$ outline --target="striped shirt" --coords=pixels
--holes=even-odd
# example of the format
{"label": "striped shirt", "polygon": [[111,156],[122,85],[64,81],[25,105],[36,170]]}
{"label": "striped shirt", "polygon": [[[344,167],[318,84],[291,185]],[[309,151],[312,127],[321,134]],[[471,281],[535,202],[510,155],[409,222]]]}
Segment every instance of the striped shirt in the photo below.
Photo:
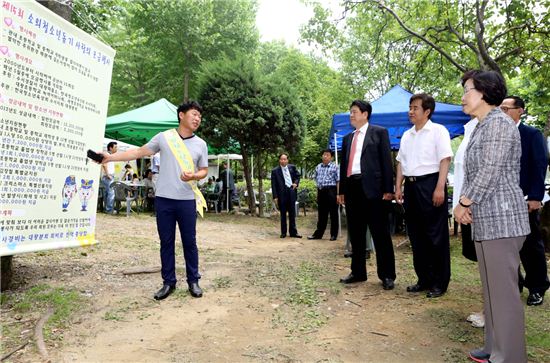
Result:
{"label": "striped shirt", "polygon": [[315,170],[314,177],[318,188],[320,189],[324,187],[335,187],[339,179],[339,167],[335,163],[331,162],[326,165],[322,163],[318,164]]}

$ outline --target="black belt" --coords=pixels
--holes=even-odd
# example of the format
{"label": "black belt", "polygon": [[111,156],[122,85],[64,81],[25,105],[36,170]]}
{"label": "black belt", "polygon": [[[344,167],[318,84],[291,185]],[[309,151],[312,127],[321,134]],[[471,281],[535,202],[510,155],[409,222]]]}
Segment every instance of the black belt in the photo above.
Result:
{"label": "black belt", "polygon": [[434,176],[438,176],[439,172],[437,172],[433,173],[419,176],[406,176],[404,177],[406,181],[413,182],[417,182],[434,177]]}
{"label": "black belt", "polygon": [[325,187],[323,187],[317,189],[321,190],[336,189],[336,186],[323,186]]}
{"label": "black belt", "polygon": [[352,179],[358,180],[362,178],[362,174],[352,174],[354,175],[350,175],[349,178]]}

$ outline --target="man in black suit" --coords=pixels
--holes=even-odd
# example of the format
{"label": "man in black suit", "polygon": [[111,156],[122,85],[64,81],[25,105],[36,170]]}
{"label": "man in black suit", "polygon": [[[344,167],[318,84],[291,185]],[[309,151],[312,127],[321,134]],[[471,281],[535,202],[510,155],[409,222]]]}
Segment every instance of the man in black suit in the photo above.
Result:
{"label": "man in black suit", "polygon": [[377,266],[377,273],[385,290],[390,290],[394,288],[395,272],[395,263],[393,247],[389,227],[388,213],[393,195],[393,172],[388,131],[384,128],[369,124],[369,119],[372,112],[372,107],[367,101],[356,100],[351,103],[350,110],[351,125],[357,129],[343,138],[340,170],[340,182],[338,200],[339,204],[345,204],[348,221],[348,231],[350,238],[353,252],[351,264],[351,273],[339,281],[345,284],[367,280],[366,261],[366,229],[370,229],[375,247]]}
{"label": "man in black suit", "polygon": [[287,234],[287,223],[286,216],[288,212],[289,227],[288,230],[290,237],[299,238],[303,237],[297,233],[295,218],[296,216],[296,209],[295,205],[297,198],[297,189],[300,179],[300,174],[294,165],[288,163],[288,156],[285,152],[279,155],[279,166],[273,169],[271,175],[271,180],[273,200],[279,208],[281,221],[281,233],[280,238],[285,238]]}
{"label": "man in black suit", "polygon": [[523,100],[516,96],[509,96],[501,103],[501,109],[514,120],[520,133],[522,154],[521,156],[520,185],[527,200],[531,232],[527,237],[520,252],[521,261],[525,271],[525,277],[524,284],[529,290],[527,305],[541,305],[544,300],[544,295],[550,284],[547,272],[547,266],[545,254],[545,249],[540,230],[540,211],[545,190],[545,179],[548,162],[548,151],[543,135],[538,129],[520,122],[521,116],[524,112],[525,104]]}

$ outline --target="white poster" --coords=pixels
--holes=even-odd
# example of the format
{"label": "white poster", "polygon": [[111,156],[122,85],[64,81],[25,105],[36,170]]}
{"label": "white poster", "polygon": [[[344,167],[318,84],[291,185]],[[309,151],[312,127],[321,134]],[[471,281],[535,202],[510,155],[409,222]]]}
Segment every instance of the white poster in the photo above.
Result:
{"label": "white poster", "polygon": [[0,93],[0,140],[1,144],[0,165],[0,256],[27,252],[95,244],[95,220],[100,167],[86,158],[87,149],[100,150],[103,140],[113,62],[115,51],[34,1],[16,1],[2,0],[0,55],[1,72]]}

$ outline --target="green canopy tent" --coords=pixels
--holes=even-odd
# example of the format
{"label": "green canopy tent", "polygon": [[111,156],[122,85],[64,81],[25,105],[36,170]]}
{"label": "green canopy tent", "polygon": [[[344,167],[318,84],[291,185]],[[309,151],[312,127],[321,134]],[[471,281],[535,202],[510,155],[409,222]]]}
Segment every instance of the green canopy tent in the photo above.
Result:
{"label": "green canopy tent", "polygon": [[117,115],[108,117],[106,125],[105,136],[106,137],[134,145],[141,146],[145,144],[154,136],[158,133],[178,126],[177,115],[177,107],[163,98],[155,102]]}

